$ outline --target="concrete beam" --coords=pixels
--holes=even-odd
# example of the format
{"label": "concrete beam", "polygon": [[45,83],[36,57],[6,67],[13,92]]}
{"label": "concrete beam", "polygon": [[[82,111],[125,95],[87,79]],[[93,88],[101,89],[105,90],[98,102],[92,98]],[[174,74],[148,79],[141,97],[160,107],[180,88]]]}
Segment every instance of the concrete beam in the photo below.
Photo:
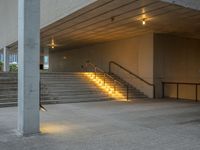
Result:
{"label": "concrete beam", "polygon": [[20,135],[25,135],[25,136],[39,133],[39,127],[40,123],[39,114],[39,80],[40,76],[39,75],[40,47],[40,0],[19,0],[18,3],[18,48],[19,46],[18,55],[19,59],[18,82],[18,131]]}
{"label": "concrete beam", "polygon": [[180,5],[184,7],[193,9],[198,10],[200,10],[200,1],[198,0],[160,0],[162,1],[172,3],[178,5]]}

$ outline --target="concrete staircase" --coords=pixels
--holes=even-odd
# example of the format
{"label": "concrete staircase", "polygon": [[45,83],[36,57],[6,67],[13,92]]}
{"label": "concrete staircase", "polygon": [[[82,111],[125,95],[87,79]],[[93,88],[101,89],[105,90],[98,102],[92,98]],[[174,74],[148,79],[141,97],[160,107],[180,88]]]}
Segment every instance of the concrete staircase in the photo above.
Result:
{"label": "concrete staircase", "polygon": [[[112,98],[100,89],[83,75],[85,73],[76,72],[78,73],[71,73],[67,72],[69,73],[41,73],[41,99],[42,103],[48,104],[51,103],[67,103],[97,101],[107,100],[111,100],[114,98]],[[17,105],[17,74],[15,73],[0,73],[0,107],[15,106]]]}
{"label": "concrete staircase", "polygon": [[43,73],[41,76],[41,81],[42,89],[41,94],[41,100],[46,103],[65,103],[84,102],[99,101],[106,100],[110,100],[113,99],[109,97],[106,93],[99,89],[99,87],[95,86],[94,83],[93,83],[84,76],[84,73],[79,72],[73,73],[75,72],[68,73],[70,72],[66,73]]}
{"label": "concrete staircase", "polygon": [[[103,81],[105,80],[106,84],[110,85],[112,91],[114,88],[114,84],[115,86],[116,91],[117,91],[123,95],[123,98],[122,99],[126,100],[127,98],[127,92],[128,94],[128,100],[140,99],[144,99],[148,98],[145,94],[136,88],[132,85],[113,73],[108,75],[104,76],[104,73],[97,72],[95,76]],[[114,80],[119,81],[115,83],[113,82],[115,82]],[[128,89],[128,93],[127,91]]]}
{"label": "concrete staircase", "polygon": [[[124,80],[118,76],[112,73],[109,75],[111,76],[116,80],[125,85],[128,85],[128,91],[129,95],[128,96],[130,100],[135,99],[143,99],[148,98],[145,94],[129,83]],[[126,95],[127,89],[123,88],[122,87],[120,91]]]}
{"label": "concrete staircase", "polygon": [[[87,78],[83,72],[68,72],[66,73],[41,73],[41,99],[42,103],[48,104],[61,103],[65,103],[86,102],[99,101],[108,100],[112,100],[115,98],[106,92],[101,89],[91,80]],[[0,107],[13,106],[17,105],[17,73],[0,73]],[[134,87],[119,77],[113,74],[111,74],[112,77],[124,85],[129,85],[129,100],[139,98],[148,98],[144,94]],[[127,94],[127,90],[126,86],[122,86],[116,83],[116,90],[124,95],[124,100]],[[106,77],[106,84],[110,85],[112,91],[113,89],[113,81],[110,77]],[[97,74],[98,78],[103,79],[105,77],[101,74]]]}
{"label": "concrete staircase", "polygon": [[17,99],[17,74],[15,73],[0,73],[0,107],[12,106],[16,105]]}

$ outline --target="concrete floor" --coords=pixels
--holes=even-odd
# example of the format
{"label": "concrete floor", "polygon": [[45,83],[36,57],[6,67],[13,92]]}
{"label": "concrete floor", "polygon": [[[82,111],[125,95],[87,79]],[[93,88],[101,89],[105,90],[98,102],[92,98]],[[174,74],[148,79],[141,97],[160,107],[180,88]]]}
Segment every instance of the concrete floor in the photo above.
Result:
{"label": "concrete floor", "polygon": [[16,118],[17,108],[0,108],[0,150],[200,150],[200,103],[180,101],[159,100],[155,101],[116,102],[112,101],[102,102],[51,105],[47,105],[48,112],[41,112],[41,128],[42,134],[40,135],[28,137],[17,137],[15,132],[17,119]]}

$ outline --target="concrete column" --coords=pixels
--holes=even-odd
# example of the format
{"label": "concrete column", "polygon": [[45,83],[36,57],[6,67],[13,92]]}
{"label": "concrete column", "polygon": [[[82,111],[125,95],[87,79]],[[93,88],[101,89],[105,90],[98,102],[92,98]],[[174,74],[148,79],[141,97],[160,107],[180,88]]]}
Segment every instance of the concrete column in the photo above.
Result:
{"label": "concrete column", "polygon": [[4,58],[3,61],[4,59],[3,64],[3,72],[8,72],[9,70],[9,61],[8,48],[6,47],[3,48],[3,54]]}
{"label": "concrete column", "polygon": [[18,130],[19,134],[25,136],[39,133],[39,126],[40,122],[39,115],[39,82],[40,76],[39,72],[40,52],[39,53],[40,47],[40,0],[18,0],[18,55],[19,59],[18,60],[18,67],[19,65],[18,74]]}

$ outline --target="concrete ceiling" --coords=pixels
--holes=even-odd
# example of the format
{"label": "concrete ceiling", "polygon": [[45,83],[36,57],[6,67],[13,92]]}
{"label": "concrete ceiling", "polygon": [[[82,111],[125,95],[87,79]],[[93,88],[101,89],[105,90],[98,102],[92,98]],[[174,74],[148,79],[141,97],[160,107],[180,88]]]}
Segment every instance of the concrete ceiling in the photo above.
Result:
{"label": "concrete ceiling", "polygon": [[[86,7],[56,22],[46,27],[41,30],[41,43],[44,47],[51,42],[52,36],[55,40],[56,44],[62,45],[59,49],[69,49],[87,45],[92,44],[116,40],[126,38],[132,37],[146,33],[150,32],[161,33],[167,33],[179,36],[196,38],[200,39],[200,11],[194,10],[170,3],[165,2],[158,0],[98,0],[97,2],[93,3]],[[146,25],[144,26],[141,24],[144,17],[146,20]]]}
{"label": "concrete ceiling", "polygon": [[160,0],[163,1],[176,4],[179,5],[189,8],[196,9],[196,10],[200,10],[200,1],[198,0]]}

